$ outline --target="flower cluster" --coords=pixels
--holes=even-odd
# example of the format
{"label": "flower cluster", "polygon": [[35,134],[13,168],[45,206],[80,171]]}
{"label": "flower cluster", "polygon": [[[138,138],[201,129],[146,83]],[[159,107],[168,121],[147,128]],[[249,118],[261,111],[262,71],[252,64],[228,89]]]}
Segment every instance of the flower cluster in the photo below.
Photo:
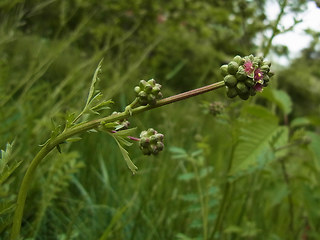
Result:
{"label": "flower cluster", "polygon": [[[119,120],[115,122],[118,125],[115,128],[116,131],[128,129],[130,124],[130,122],[126,119],[121,119],[123,120]],[[111,115],[113,116],[114,115],[120,114],[119,113],[115,111],[115,113],[114,111]]]}
{"label": "flower cluster", "polygon": [[247,100],[250,96],[254,96],[257,91],[260,92],[267,86],[270,79],[273,75],[270,71],[271,62],[265,61],[263,57],[255,57],[252,55],[244,57],[235,56],[231,62],[226,65],[222,65],[220,69],[221,73],[224,77],[224,81],[227,88],[227,96],[231,98],[238,96],[243,100]]}
{"label": "flower cluster", "polygon": [[143,80],[140,81],[139,86],[137,86],[133,89],[136,93],[136,97],[137,97],[140,104],[143,105],[155,105],[157,100],[161,99],[162,97],[161,89],[161,85],[157,83],[155,83],[157,82],[153,79],[147,81]]}
{"label": "flower cluster", "polygon": [[225,108],[225,104],[219,101],[215,101],[217,102],[210,103],[209,108],[209,112],[214,116],[216,116],[222,114]]}
{"label": "flower cluster", "polygon": [[152,128],[147,129],[149,130],[143,131],[141,132],[140,136],[140,140],[139,145],[141,150],[144,155],[149,155],[153,154],[156,155],[161,151],[163,150],[164,146],[163,142],[164,136],[163,134],[159,133],[155,130]]}

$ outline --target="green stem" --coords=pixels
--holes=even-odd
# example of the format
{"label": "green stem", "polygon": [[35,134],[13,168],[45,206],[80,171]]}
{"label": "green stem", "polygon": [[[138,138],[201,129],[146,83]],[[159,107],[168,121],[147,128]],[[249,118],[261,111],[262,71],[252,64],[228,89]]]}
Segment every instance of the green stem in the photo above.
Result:
{"label": "green stem", "polygon": [[207,240],[208,231],[207,230],[208,225],[207,216],[206,211],[207,213],[207,205],[204,199],[205,197],[204,193],[203,193],[201,181],[199,172],[198,168],[196,164],[196,159],[192,158],[190,159],[196,174],[197,188],[198,188],[199,200],[201,207],[201,213],[203,229],[203,240]]}
{"label": "green stem", "polygon": [[230,188],[231,188],[233,183],[228,180],[228,176],[232,166],[234,154],[235,149],[236,145],[234,142],[234,140],[232,140],[232,145],[230,157],[227,168],[225,173],[225,177],[226,181],[224,185],[222,201],[219,209],[218,214],[215,225],[209,239],[211,240],[214,239],[216,233],[220,228],[222,225],[222,224],[226,209],[227,209],[227,205],[229,198],[230,192]]}
{"label": "green stem", "polygon": [[278,15],[272,30],[272,35],[269,39],[267,45],[264,49],[264,56],[265,56],[269,53],[271,46],[273,40],[275,36],[279,34],[278,29],[277,29],[281,19],[284,13],[285,8],[287,5],[288,0],[284,0],[280,6],[280,11]]}
{"label": "green stem", "polygon": [[88,131],[88,130],[97,128],[101,124],[109,123],[119,120],[125,119],[133,115],[143,112],[166,105],[171,103],[179,101],[214,90],[225,86],[224,81],[222,81],[209,85],[173,96],[160,100],[154,105],[150,105],[137,107],[133,109],[129,112],[125,111],[116,115],[112,115],[99,119],[93,120],[87,123],[79,124],[67,129],[55,138],[46,143],[31,162],[23,179],[18,194],[15,212],[13,218],[13,222],[10,239],[13,240],[18,240],[20,235],[21,224],[22,220],[24,207],[29,187],[30,186],[35,175],[35,171],[37,167],[41,161],[49,152],[60,144],[65,141],[69,138],[75,135]]}

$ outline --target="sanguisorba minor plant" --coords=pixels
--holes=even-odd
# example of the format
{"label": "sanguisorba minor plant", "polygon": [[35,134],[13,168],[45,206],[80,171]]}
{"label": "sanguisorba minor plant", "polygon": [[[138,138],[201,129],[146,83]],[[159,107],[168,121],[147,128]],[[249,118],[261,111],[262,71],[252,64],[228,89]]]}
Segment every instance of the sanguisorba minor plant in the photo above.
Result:
{"label": "sanguisorba minor plant", "polygon": [[39,164],[46,156],[50,152],[55,148],[60,152],[60,144],[77,141],[81,139],[79,135],[85,132],[92,131],[102,131],[112,136],[116,141],[129,169],[135,174],[138,169],[130,158],[126,148],[137,142],[143,154],[148,155],[155,155],[164,149],[164,135],[151,128],[141,132],[139,137],[133,136],[135,128],[129,128],[129,123],[127,119],[137,114],[175,102],[182,100],[223,87],[227,88],[227,96],[231,98],[238,96],[243,100],[247,100],[250,96],[254,96],[257,92],[261,92],[268,84],[270,77],[274,76],[270,69],[271,63],[262,57],[255,57],[252,55],[244,57],[235,56],[229,64],[221,66],[221,73],[224,78],[223,81],[218,82],[196,89],[176,95],[162,99],[161,86],[152,79],[147,81],[143,80],[134,89],[136,96],[133,102],[126,106],[125,111],[121,112],[114,112],[108,116],[102,117],[88,121],[82,120],[84,115],[99,115],[103,110],[110,109],[111,100],[106,100],[100,91],[95,89],[96,84],[98,80],[98,75],[101,70],[101,61],[94,74],[86,103],[82,111],[78,115],[69,113],[63,126],[56,126],[53,130],[50,138],[43,144],[41,149],[30,163],[21,184],[18,194],[16,208],[14,213],[10,239],[15,240],[19,239],[24,207],[29,187],[35,175],[35,172]]}

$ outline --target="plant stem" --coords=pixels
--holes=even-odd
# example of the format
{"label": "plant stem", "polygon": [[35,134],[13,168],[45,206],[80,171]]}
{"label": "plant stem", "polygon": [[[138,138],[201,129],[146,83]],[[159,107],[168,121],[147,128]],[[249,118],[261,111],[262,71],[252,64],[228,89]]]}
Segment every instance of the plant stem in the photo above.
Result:
{"label": "plant stem", "polygon": [[215,235],[218,230],[222,227],[224,215],[227,208],[227,205],[229,201],[230,192],[230,188],[232,188],[233,183],[228,180],[228,176],[230,171],[231,170],[233,161],[234,153],[236,145],[234,142],[234,140],[232,140],[232,145],[231,152],[227,168],[225,174],[225,180],[226,182],[224,183],[223,196],[221,202],[220,208],[219,209],[217,218],[212,232],[209,239],[212,240],[215,238]]}
{"label": "plant stem", "polygon": [[264,49],[264,56],[265,56],[269,53],[271,46],[273,40],[275,36],[279,34],[278,29],[277,29],[281,19],[284,13],[285,7],[287,6],[288,0],[283,0],[282,4],[281,2],[280,5],[280,11],[278,15],[274,25],[272,29],[272,35],[269,39],[267,45]]}
{"label": "plant stem", "polygon": [[[291,192],[290,192],[289,192],[288,196],[288,200],[289,210],[288,208],[290,218],[289,223],[288,229],[289,227],[289,231],[294,237],[294,212],[293,201]],[[284,179],[287,186],[289,190],[290,191],[290,179],[287,171],[286,166],[284,159],[280,159],[281,168]]]}
{"label": "plant stem", "polygon": [[[15,212],[13,218],[13,222],[10,239],[13,240],[18,240],[20,236],[21,223],[22,221],[24,207],[29,187],[30,186],[35,175],[35,171],[37,167],[43,158],[56,147],[63,142],[74,135],[82,133],[95,128],[102,124],[113,122],[124,119],[139,113],[143,112],[182,100],[214,90],[225,86],[224,80],[216,83],[176,95],[160,100],[154,105],[140,106],[135,108],[130,111],[124,111],[124,112],[99,119],[93,120],[85,123],[81,123],[63,131],[61,134],[47,142],[40,150],[33,160],[31,162],[22,181],[18,194]],[[134,101],[132,105],[133,106],[135,105],[135,101]]]}

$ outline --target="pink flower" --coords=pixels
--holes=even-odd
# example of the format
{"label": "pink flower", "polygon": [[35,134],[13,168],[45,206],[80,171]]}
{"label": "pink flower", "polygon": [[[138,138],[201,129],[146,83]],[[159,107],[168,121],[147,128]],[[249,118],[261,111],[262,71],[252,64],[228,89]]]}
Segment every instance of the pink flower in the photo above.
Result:
{"label": "pink flower", "polygon": [[262,80],[264,76],[263,75],[262,71],[258,68],[258,69],[255,70],[254,75],[254,80],[258,82],[262,82],[259,80]]}
{"label": "pink flower", "polygon": [[255,91],[262,92],[263,88],[263,85],[259,83],[256,83],[253,87]]}
{"label": "pink flower", "polygon": [[251,74],[253,72],[254,68],[253,67],[253,63],[250,61],[246,61],[243,66],[244,66],[244,69],[247,74]]}

